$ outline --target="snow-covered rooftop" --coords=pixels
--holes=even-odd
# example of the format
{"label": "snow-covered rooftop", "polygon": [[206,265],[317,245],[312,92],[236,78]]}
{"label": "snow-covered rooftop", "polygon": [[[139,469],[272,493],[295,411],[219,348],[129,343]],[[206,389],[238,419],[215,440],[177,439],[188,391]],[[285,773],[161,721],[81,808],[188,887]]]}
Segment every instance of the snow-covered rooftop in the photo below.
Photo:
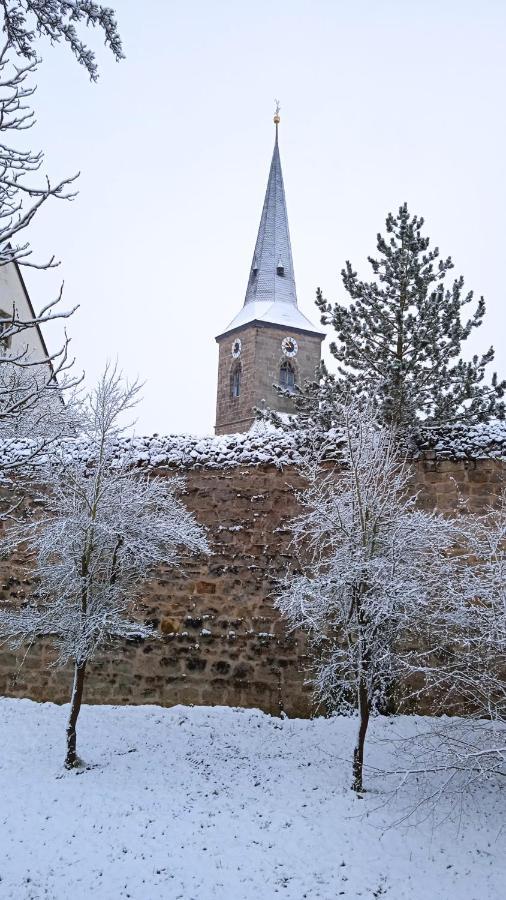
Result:
{"label": "snow-covered rooftop", "polygon": [[317,331],[310,320],[306,318],[296,305],[285,301],[256,300],[246,303],[240,311],[225,329],[225,333],[255,321],[283,326],[299,330],[309,331],[313,333],[325,333]]}

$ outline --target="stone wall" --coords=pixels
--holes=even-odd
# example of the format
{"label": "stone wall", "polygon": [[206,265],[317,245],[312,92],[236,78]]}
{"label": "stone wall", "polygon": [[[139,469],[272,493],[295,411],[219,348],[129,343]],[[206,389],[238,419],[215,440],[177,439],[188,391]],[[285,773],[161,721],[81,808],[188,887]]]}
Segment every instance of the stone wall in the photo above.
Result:
{"label": "stone wall", "polygon": [[[272,605],[277,578],[284,573],[291,560],[287,522],[297,509],[294,490],[302,485],[294,467],[282,469],[269,465],[217,468],[199,467],[186,472],[186,502],[201,523],[208,527],[213,551],[211,557],[187,560],[181,572],[160,569],[145,588],[138,615],[157,626],[158,639],[114,645],[90,666],[85,692],[86,703],[220,704],[259,707],[268,712],[304,716],[312,710],[310,691],[304,684],[306,662],[302,635],[289,635]],[[467,500],[470,511],[483,511],[499,488],[505,465],[498,460],[438,460],[432,451],[415,463],[420,506],[448,511],[460,507],[459,496]],[[0,651],[0,694],[61,702],[69,698],[71,672],[48,667],[53,653],[47,642],[40,642],[26,654]],[[31,584],[25,561],[20,555],[1,569],[0,601],[20,602],[30,593]]]}

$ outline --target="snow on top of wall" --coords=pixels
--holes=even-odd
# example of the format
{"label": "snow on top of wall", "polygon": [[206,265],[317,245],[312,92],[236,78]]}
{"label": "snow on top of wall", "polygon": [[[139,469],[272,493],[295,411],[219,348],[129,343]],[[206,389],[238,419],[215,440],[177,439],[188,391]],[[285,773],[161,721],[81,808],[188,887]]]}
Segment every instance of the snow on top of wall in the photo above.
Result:
{"label": "snow on top of wall", "polygon": [[[212,437],[196,437],[185,435],[124,436],[118,439],[114,447],[116,460],[136,466],[150,468],[172,467],[189,468],[201,467],[216,468],[273,464],[282,467],[298,463],[303,436],[296,432],[286,432],[270,427],[256,426],[250,432]],[[485,425],[422,429],[410,451],[414,458],[457,459],[506,458],[506,423],[495,423]],[[72,440],[66,439],[51,445],[48,453],[59,454],[69,460],[91,461],[94,455],[93,447],[84,437]],[[30,458],[36,442],[25,440],[7,440],[0,443],[0,467]]]}
{"label": "snow on top of wall", "polygon": [[494,422],[471,426],[462,424],[440,428],[421,428],[416,440],[416,456],[453,459],[506,458],[506,422]]}
{"label": "snow on top of wall", "polygon": [[[200,467],[219,468],[242,465],[274,464],[280,466],[293,464],[299,460],[297,446],[300,442],[296,435],[273,430],[269,431],[209,437],[195,437],[184,435],[120,437],[115,443],[114,454],[117,461],[148,468],[169,467],[191,468]],[[84,437],[73,440],[66,439],[52,445],[47,452],[61,455],[65,460],[91,461],[94,455],[94,447]],[[0,443],[0,468],[15,460],[29,459],[33,453],[34,442],[26,440],[9,440]],[[37,457],[39,461],[44,457]]]}

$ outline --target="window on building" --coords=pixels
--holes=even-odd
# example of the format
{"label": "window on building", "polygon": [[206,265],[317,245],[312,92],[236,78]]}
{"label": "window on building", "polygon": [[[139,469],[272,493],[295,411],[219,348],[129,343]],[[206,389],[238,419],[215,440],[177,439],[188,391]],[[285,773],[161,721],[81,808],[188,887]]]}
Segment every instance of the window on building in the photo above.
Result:
{"label": "window on building", "polygon": [[10,337],[5,337],[5,333],[11,328],[12,324],[12,314],[10,317],[7,313],[0,309],[0,350],[6,350],[10,345],[11,341]]}
{"label": "window on building", "polygon": [[279,382],[281,387],[287,390],[293,391],[295,387],[295,370],[292,364],[288,361],[284,361],[281,365],[280,370]]}
{"label": "window on building", "polygon": [[233,367],[231,374],[230,393],[231,398],[238,398],[240,394],[241,382],[241,364],[239,363]]}

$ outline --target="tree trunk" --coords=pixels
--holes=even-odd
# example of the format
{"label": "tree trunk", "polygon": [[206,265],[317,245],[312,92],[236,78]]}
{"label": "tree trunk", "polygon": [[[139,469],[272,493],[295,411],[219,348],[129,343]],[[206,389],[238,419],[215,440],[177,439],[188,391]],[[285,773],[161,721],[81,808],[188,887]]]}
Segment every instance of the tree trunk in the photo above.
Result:
{"label": "tree trunk", "polygon": [[83,693],[86,668],[86,662],[79,663],[76,660],[74,670],[74,677],[69,717],[66,730],[67,742],[67,752],[65,760],[65,768],[69,769],[77,767],[82,763],[76,753],[76,725],[81,706]]}
{"label": "tree trunk", "polygon": [[352,789],[358,793],[363,791],[363,769],[364,747],[369,720],[370,713],[367,688],[365,683],[362,679],[359,688],[359,711],[360,721],[356,744],[353,755],[353,778]]}

